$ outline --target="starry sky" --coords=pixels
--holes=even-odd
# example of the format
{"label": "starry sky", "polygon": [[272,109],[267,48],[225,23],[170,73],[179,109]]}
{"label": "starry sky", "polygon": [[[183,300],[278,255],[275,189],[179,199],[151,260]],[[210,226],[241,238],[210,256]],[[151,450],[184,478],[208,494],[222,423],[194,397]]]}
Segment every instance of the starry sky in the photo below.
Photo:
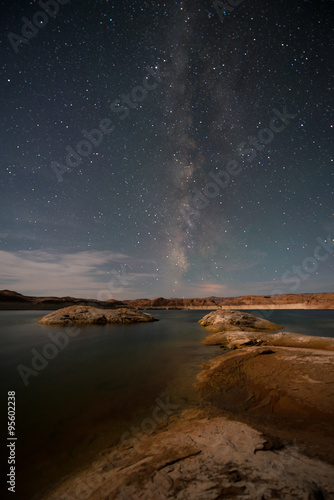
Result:
{"label": "starry sky", "polygon": [[334,291],[333,256],[334,227],[333,198],[332,34],[333,2],[328,0],[230,0],[226,3],[201,0],[171,1],[52,0],[42,1],[1,1],[1,124],[0,287],[32,295],[69,295],[94,298],[193,297]]}

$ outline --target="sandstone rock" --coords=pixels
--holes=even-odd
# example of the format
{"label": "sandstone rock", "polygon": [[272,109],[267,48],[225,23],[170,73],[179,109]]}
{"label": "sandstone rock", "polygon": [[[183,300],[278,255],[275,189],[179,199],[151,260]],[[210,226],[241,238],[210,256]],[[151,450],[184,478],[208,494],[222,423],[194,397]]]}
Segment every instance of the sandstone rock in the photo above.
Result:
{"label": "sandstone rock", "polygon": [[268,333],[236,331],[229,331],[225,332],[218,332],[207,336],[203,342],[206,345],[219,345],[229,349],[233,349],[245,346],[270,346],[293,347],[334,351],[334,338],[328,337],[319,337],[288,332]]}
{"label": "sandstone rock", "polygon": [[210,361],[198,377],[198,387],[201,391],[205,400],[224,412],[230,412],[236,418],[248,423],[263,431],[284,439],[289,439],[293,437],[303,444],[304,450],[310,454],[327,460],[334,464],[334,349],[328,351],[304,348],[252,346],[232,351]]}
{"label": "sandstone rock", "polygon": [[167,431],[160,430],[156,433],[134,440],[125,447],[121,445],[104,454],[93,466],[66,481],[54,492],[45,496],[43,500],[137,500],[162,500],[166,499],[193,500],[239,499],[246,498],[254,500],[277,498],[304,500],[319,498],[330,499],[334,493],[334,467],[315,459],[307,458],[300,453],[297,446],[280,445],[270,442],[259,432],[240,422],[234,422],[222,417],[207,418],[204,413],[189,410],[182,413],[181,419],[170,425]]}
{"label": "sandstone rock", "polygon": [[210,313],[200,320],[198,323],[213,332],[232,331],[243,331],[278,330],[284,327],[273,323],[267,320],[258,318],[250,314],[239,311],[227,311],[217,310]]}
{"label": "sandstone rock", "polygon": [[152,315],[128,308],[110,309],[103,309],[87,306],[70,306],[55,311],[39,319],[39,324],[55,325],[73,323],[90,325],[95,324],[117,324],[128,323],[147,322],[158,321]]}

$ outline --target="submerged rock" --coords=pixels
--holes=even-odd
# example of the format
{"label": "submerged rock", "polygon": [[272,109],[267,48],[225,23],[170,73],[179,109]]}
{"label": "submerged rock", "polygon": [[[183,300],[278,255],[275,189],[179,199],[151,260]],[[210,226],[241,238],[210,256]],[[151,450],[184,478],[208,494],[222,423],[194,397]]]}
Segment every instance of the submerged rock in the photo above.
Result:
{"label": "submerged rock", "polygon": [[217,310],[211,312],[201,319],[198,323],[213,332],[232,331],[243,331],[278,330],[284,328],[281,326],[273,323],[267,320],[259,318],[251,314],[239,311],[229,310]]}
{"label": "submerged rock", "polygon": [[159,320],[147,313],[127,308],[111,309],[101,309],[89,306],[70,306],[55,311],[39,319],[39,324],[54,325],[59,325],[73,323],[91,325],[96,324],[100,325],[109,324],[117,324],[158,321]]}

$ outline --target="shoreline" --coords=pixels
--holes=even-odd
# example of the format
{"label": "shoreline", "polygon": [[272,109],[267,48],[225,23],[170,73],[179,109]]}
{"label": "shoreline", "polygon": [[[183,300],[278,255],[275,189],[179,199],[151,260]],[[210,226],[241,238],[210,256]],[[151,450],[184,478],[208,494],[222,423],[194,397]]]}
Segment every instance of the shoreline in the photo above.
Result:
{"label": "shoreline", "polygon": [[0,290],[0,310],[54,310],[65,307],[74,306],[89,306],[107,309],[113,309],[124,307],[141,310],[205,310],[254,309],[264,310],[287,309],[317,309],[330,310],[334,309],[334,293],[310,293],[290,294],[292,293],[259,296],[253,295],[248,295],[236,297],[216,297],[192,298],[170,298],[142,299],[120,300],[110,299],[103,301],[95,299],[87,299],[71,297],[39,296],[27,296],[11,290]]}
{"label": "shoreline", "polygon": [[[253,500],[261,500],[265,498],[331,498],[334,491],[333,466],[323,461],[307,457],[297,443],[282,441],[265,434],[247,424],[218,414],[205,408],[195,408],[183,411],[179,417],[172,418],[166,428],[160,427],[152,435],[144,436],[138,442],[121,444],[103,452],[97,459],[92,466],[66,479],[57,490],[41,498],[43,500],[106,500],[104,499],[130,500],[150,498],[166,499],[170,498],[185,499],[215,499],[219,498],[238,499],[244,496]],[[326,496],[315,496],[319,492]]]}
{"label": "shoreline", "polygon": [[[257,310],[261,311],[272,310],[309,310],[330,311],[334,310],[334,307],[321,307],[302,304],[291,304],[281,305],[265,306],[260,304],[258,305],[248,305],[214,306],[175,307],[138,307],[134,308],[127,305],[123,306],[117,306],[117,309],[122,308],[134,309],[139,311],[178,310],[187,310],[185,311],[194,310],[212,311],[219,310],[227,311],[234,310]],[[32,306],[28,305],[24,307],[17,305],[13,305],[4,307],[0,303],[0,311],[4,312],[9,311],[34,311],[38,312],[53,311],[64,308],[63,303],[53,307],[49,306],[48,307]],[[104,309],[113,308],[105,306],[95,305],[93,307]],[[86,306],[86,304],[81,304],[80,302],[79,306]]]}
{"label": "shoreline", "polygon": [[217,498],[217,494],[233,499],[246,494],[254,500],[271,497],[290,498],[291,492],[300,492],[295,498],[330,498],[334,493],[334,339],[307,336],[310,345],[304,345],[303,335],[286,333],[276,339],[279,345],[268,344],[276,334],[235,330],[215,333],[215,343],[207,326],[208,334],[202,343],[225,347],[228,340],[229,350],[205,364],[193,383],[202,396],[202,402],[193,407],[172,415],[149,434],[129,439],[101,452],[92,466],[64,479],[55,490],[44,496],[41,500],[57,500],[62,497],[74,500],[86,500],[150,498]]}

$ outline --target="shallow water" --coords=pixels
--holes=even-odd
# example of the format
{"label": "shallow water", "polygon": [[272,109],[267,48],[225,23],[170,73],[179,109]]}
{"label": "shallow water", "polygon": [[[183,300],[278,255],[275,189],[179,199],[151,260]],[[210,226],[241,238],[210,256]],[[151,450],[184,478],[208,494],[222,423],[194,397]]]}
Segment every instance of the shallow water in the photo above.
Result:
{"label": "shallow water", "polygon": [[[36,324],[37,320],[46,311],[6,311],[0,313],[1,331],[0,372],[1,402],[6,401],[8,391],[16,390],[17,434],[17,499],[30,500],[35,494],[38,499],[47,486],[54,483],[77,467],[90,463],[98,451],[114,443],[136,423],[151,415],[158,398],[165,402],[167,396],[171,403],[181,408],[197,403],[197,395],[192,385],[202,363],[222,353],[220,348],[200,345],[207,332],[196,323],[208,312],[202,311],[149,311],[162,321],[142,324],[81,327],[76,336],[64,338],[64,328]],[[314,335],[334,337],[334,311],[279,311],[266,311],[265,318],[285,326],[285,330]],[[39,359],[33,373],[27,373],[22,377],[17,370],[18,364],[32,369],[32,361],[37,353],[46,355],[49,359]],[[6,404],[2,404],[1,429],[6,429],[5,413]],[[63,348],[55,346],[53,335],[62,337]]]}

